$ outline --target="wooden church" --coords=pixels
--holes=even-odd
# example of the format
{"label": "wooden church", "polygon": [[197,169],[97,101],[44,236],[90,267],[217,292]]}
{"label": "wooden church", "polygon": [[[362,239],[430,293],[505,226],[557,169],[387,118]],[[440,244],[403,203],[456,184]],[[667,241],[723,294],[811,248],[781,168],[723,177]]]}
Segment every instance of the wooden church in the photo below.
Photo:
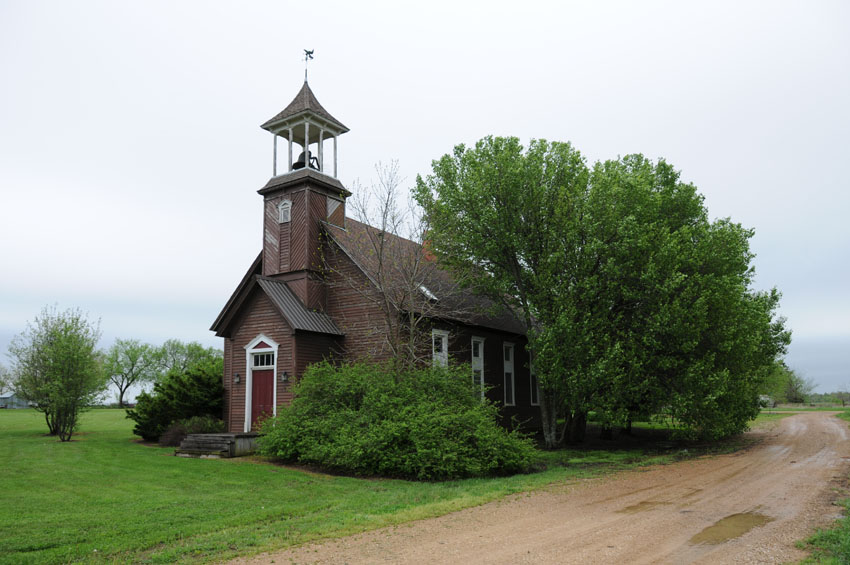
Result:
{"label": "wooden church", "polygon": [[[360,359],[384,360],[391,354],[383,345],[379,321],[385,314],[371,301],[363,299],[363,290],[374,286],[373,259],[360,243],[377,229],[346,217],[346,200],[351,194],[337,178],[337,138],[349,130],[320,105],[306,81],[290,104],[260,127],[274,134],[274,175],[258,192],[262,199],[262,248],[210,329],[224,339],[224,388],[226,392],[224,418],[231,433],[255,432],[259,420],[276,412],[293,399],[293,387],[309,365],[326,358],[337,361]],[[431,355],[435,363],[445,363],[449,358],[469,365],[470,378],[483,394],[500,405],[504,424],[519,422],[528,427],[539,427],[538,389],[534,375],[530,373],[523,325],[509,313],[493,314],[484,299],[468,294],[460,299],[469,316],[441,315],[431,329]],[[438,284],[451,278],[437,266],[435,287],[419,285],[430,300],[440,301]],[[422,245],[387,234],[400,253],[423,253]],[[278,172],[279,145],[285,145],[283,165]],[[326,157],[326,147],[333,150],[332,165]]]}

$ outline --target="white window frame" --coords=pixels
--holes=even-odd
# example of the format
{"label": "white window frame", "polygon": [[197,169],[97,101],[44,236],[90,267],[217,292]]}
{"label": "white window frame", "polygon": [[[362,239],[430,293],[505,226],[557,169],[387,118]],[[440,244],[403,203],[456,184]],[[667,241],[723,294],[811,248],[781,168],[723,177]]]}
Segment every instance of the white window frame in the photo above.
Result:
{"label": "white window frame", "polygon": [[[529,370],[530,392],[530,406],[540,406],[540,391],[539,384],[533,362],[533,353],[529,351]],[[535,397],[538,401],[534,402]]]}
{"label": "white window frame", "polygon": [[[245,389],[245,419],[243,428],[245,433],[251,432],[251,420],[253,373],[254,368],[253,363],[254,355],[264,353],[273,353],[274,362],[271,368],[273,372],[273,416],[276,416],[277,404],[277,367],[279,363],[278,354],[279,344],[264,334],[259,334],[244,347],[246,352]],[[261,342],[265,342],[269,347],[257,347]],[[257,367],[258,370],[268,370],[268,367]]]}
{"label": "white window frame", "polygon": [[278,204],[279,220],[278,218],[279,223],[289,223],[291,220],[291,213],[292,201],[288,199],[284,199]]}
{"label": "white window frame", "polygon": [[[432,332],[432,358],[434,366],[442,366],[444,367],[448,365],[448,355],[449,331],[434,329]],[[442,347],[440,348],[443,350],[439,353],[436,352],[435,344],[437,339],[441,340]]]}
{"label": "white window frame", "polygon": [[[485,338],[478,336],[472,336],[471,341],[470,357],[471,363],[473,387],[475,384],[475,371],[480,370],[480,395],[483,400],[485,396],[484,356],[484,348]],[[476,358],[474,355],[476,342],[479,346],[479,354],[476,362]]]}
{"label": "white window frame", "polygon": [[[515,365],[515,347],[514,343],[508,342],[503,342],[502,355],[504,369],[503,373],[504,379],[504,406],[516,406],[515,385],[516,380]],[[510,359],[505,359],[505,351],[510,351],[509,355]],[[508,385],[510,385],[510,402],[508,402]],[[508,373],[510,373],[510,383],[508,383]]]}

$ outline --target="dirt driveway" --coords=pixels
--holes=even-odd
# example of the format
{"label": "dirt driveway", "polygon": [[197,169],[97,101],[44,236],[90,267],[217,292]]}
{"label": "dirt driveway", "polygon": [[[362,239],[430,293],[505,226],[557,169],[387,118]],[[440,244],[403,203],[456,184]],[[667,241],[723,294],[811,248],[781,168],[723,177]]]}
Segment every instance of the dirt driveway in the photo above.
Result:
{"label": "dirt driveway", "polygon": [[831,503],[850,466],[850,448],[847,425],[830,413],[812,412],[785,418],[769,431],[753,432],[767,436],[754,448],[730,455],[683,462],[642,471],[629,472],[579,485],[553,487],[435,518],[260,556],[240,563],[466,563],[615,563],[779,563],[801,559],[805,554],[793,546],[795,542],[838,516],[840,510]]}

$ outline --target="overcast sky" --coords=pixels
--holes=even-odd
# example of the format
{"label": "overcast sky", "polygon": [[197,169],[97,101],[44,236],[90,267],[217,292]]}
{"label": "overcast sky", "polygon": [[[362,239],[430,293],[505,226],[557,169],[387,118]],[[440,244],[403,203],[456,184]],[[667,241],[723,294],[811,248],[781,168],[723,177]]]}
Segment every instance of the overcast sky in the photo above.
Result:
{"label": "overcast sky", "polygon": [[370,2],[55,2],[0,0],[0,352],[46,304],[81,308],[101,323],[106,347],[118,336],[158,343],[172,337],[221,346],[208,328],[261,247],[261,188],[272,174],[272,138],[258,126],[286,106],[304,83],[303,49],[315,49],[308,80],[321,105],[352,130],[339,139],[339,177],[346,186],[370,182],[376,162],[398,161],[407,186],[457,143],[471,143],[488,134],[570,141],[592,162],[632,153],[667,159],[702,191],[712,217],[728,217],[755,230],[756,288],[778,287],[784,294],[781,310],[794,334],[788,363],[826,391],[850,387],[850,235],[850,182],[850,3],[841,1],[761,2]]}

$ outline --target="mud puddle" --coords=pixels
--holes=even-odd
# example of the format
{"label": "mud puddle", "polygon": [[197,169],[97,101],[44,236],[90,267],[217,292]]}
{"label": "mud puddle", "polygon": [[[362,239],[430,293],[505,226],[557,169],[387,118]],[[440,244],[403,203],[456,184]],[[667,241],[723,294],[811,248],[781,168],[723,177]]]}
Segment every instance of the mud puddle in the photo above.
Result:
{"label": "mud puddle", "polygon": [[694,536],[689,540],[691,544],[720,544],[743,535],[752,529],[767,524],[775,519],[771,517],[763,514],[753,512],[742,513],[734,514],[720,520],[713,525],[706,528]]}

